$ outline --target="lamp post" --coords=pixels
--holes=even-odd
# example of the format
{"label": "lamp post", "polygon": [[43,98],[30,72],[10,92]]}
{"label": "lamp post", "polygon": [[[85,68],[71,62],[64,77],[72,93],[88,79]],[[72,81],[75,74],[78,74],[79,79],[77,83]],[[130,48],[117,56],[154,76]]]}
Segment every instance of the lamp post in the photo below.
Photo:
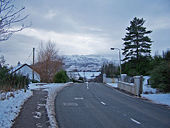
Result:
{"label": "lamp post", "polygon": [[119,60],[120,72],[120,82],[121,80],[121,50],[118,48],[111,48],[111,50],[118,50],[119,52]]}

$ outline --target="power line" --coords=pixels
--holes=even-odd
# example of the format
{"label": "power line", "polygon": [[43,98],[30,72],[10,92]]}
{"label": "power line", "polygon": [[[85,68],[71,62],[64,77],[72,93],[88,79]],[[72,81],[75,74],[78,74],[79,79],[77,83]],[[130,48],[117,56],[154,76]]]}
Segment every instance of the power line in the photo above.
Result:
{"label": "power line", "polygon": [[[28,57],[25,59],[25,62],[27,62],[28,63],[28,61],[31,61],[32,64],[32,59],[31,58],[32,58],[32,54],[34,54],[32,53],[32,50]],[[31,57],[31,58],[30,57]]]}

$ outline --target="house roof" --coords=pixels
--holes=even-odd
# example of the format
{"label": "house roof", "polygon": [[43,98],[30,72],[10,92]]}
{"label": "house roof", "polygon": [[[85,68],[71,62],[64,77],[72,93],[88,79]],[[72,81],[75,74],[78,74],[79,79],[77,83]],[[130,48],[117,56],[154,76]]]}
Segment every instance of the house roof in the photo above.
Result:
{"label": "house roof", "polygon": [[27,64],[22,64],[24,65],[20,65],[12,69],[10,72],[12,74],[16,72],[25,66],[27,66],[36,72],[31,66]]}

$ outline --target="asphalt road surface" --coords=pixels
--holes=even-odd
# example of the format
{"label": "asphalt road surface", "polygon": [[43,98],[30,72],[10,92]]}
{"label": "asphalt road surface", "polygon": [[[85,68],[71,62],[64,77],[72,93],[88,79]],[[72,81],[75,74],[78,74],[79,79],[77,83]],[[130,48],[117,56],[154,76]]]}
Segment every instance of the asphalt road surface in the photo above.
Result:
{"label": "asphalt road surface", "polygon": [[59,128],[170,128],[170,109],[166,106],[155,104],[137,97],[129,96],[117,90],[108,87],[103,84],[93,83],[87,83],[79,84],[77,83],[70,87],[67,87],[60,92],[56,98],[56,118],[58,122]]}

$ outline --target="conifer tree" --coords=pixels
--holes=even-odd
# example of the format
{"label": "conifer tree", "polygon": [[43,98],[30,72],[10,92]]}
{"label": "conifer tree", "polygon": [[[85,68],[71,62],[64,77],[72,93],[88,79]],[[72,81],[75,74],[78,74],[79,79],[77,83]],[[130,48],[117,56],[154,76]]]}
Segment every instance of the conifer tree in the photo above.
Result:
{"label": "conifer tree", "polygon": [[145,21],[142,17],[141,19],[136,17],[130,23],[130,27],[128,27],[126,28],[127,32],[124,38],[121,39],[125,42],[124,43],[123,55],[125,55],[125,57],[123,61],[134,60],[138,61],[142,56],[150,56],[151,50],[151,46],[152,42],[150,38],[146,35],[149,34],[153,31],[147,31],[145,26],[144,28],[143,25],[145,22]]}

